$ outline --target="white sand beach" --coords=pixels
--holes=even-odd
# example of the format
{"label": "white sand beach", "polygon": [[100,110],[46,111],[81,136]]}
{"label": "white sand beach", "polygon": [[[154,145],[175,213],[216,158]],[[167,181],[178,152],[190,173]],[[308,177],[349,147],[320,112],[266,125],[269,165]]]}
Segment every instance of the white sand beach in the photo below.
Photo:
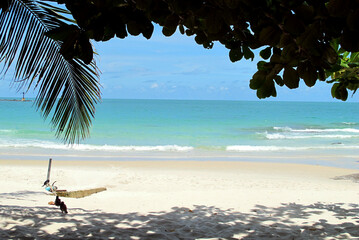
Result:
{"label": "white sand beach", "polygon": [[76,190],[106,186],[107,190],[84,198],[60,198],[68,206],[68,214],[63,214],[58,207],[47,204],[56,198],[47,194],[41,186],[46,178],[48,161],[16,160],[0,160],[0,239],[56,239],[60,238],[73,239],[256,239],[354,239],[359,238],[359,170],[297,164],[200,161],[78,161],[74,162],[53,160],[50,182],[55,181],[59,189]]}

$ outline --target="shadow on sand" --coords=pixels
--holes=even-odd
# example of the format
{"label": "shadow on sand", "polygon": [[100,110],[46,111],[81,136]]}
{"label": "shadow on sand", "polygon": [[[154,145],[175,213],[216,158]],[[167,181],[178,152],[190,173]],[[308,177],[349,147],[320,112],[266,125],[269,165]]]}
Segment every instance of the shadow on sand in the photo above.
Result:
{"label": "shadow on sand", "polygon": [[[122,214],[106,213],[98,211],[88,211],[83,209],[69,208],[69,215],[63,215],[59,209],[51,206],[30,208],[26,207],[0,205],[0,239],[84,239],[88,238],[93,239],[197,239],[202,238],[225,239],[338,239],[359,238],[359,205],[352,204],[344,208],[342,204],[324,204],[319,203],[310,205],[284,204],[280,207],[272,208],[257,205],[250,213],[237,212],[230,209],[225,210],[207,206],[196,206],[192,209],[175,207],[169,212],[155,212],[144,215],[137,213]],[[330,212],[332,216],[340,222],[334,225],[319,217],[325,212]],[[310,222],[310,217],[319,215],[318,221]],[[51,234],[46,230],[57,229]],[[350,218],[351,222],[345,222]]]}

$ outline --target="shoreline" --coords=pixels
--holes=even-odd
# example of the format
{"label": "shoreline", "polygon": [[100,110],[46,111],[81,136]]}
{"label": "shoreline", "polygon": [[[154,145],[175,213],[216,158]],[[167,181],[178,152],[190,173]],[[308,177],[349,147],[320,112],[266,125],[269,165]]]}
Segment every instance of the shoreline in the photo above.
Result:
{"label": "shoreline", "polygon": [[[88,161],[84,160],[58,160],[53,158],[53,164],[60,166],[82,166],[106,168],[119,167],[119,166],[133,168],[180,168],[188,168],[206,170],[213,168],[218,170],[220,169],[231,170],[244,167],[254,170],[256,167],[267,168],[263,166],[269,166],[279,168],[289,169],[290,165],[296,167],[294,171],[299,171],[297,167],[310,168],[316,168],[325,170],[336,169],[339,171],[348,172],[358,172],[359,170],[355,169],[318,165],[302,163],[285,162],[287,163],[280,162],[254,161],[226,161],[212,160],[208,161],[192,159],[186,160],[160,160],[156,159],[140,160],[92,160]],[[22,159],[0,159],[0,165],[31,166],[47,166],[49,158],[47,159],[36,160]]]}
{"label": "shoreline", "polygon": [[72,151],[68,150],[58,151],[47,149],[35,150],[23,150],[20,155],[18,150],[9,150],[3,151],[0,155],[0,161],[9,159],[14,160],[27,160],[31,161],[35,160],[48,161],[49,157],[57,161],[86,161],[90,162],[95,161],[112,161],[116,162],[137,161],[186,161],[213,162],[242,162],[296,164],[303,164],[308,165],[333,167],[359,170],[359,163],[356,152],[351,153],[341,152],[305,151],[299,151],[293,152],[289,151],[281,152],[233,152],[211,151],[174,152],[136,151],[113,152],[109,151]]}

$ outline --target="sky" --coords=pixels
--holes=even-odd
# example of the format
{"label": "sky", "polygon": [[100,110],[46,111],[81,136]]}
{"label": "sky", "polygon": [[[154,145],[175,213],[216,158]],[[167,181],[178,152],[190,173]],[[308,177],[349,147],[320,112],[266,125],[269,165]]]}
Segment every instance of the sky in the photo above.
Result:
{"label": "sky", "polygon": [[[249,88],[249,81],[256,70],[256,63],[262,59],[257,55],[253,61],[244,59],[233,64],[229,59],[228,50],[219,43],[215,43],[213,49],[205,49],[194,41],[193,37],[182,35],[177,31],[172,37],[163,36],[159,27],[155,27],[155,32],[150,40],[145,39],[142,35],[136,36],[130,36],[124,39],[112,39],[106,42],[94,42],[93,46],[98,54],[95,58],[101,72],[100,77],[102,99],[112,98],[127,99],[184,99],[207,100],[257,100],[256,91]],[[314,87],[308,88],[301,79],[300,88],[292,90],[277,86],[277,97],[266,99],[268,101],[339,101],[332,98],[330,92],[331,85],[318,81]],[[22,97],[22,91],[17,92],[16,88],[10,86],[10,76],[0,80],[0,97]],[[36,90],[31,89],[25,96],[29,97],[36,97]],[[357,102],[359,97],[349,95],[348,102]]]}

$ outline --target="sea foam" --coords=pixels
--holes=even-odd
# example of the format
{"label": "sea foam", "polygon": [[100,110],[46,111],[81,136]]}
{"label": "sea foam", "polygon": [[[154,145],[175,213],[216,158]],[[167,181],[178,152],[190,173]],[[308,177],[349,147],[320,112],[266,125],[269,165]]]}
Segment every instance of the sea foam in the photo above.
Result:
{"label": "sea foam", "polygon": [[324,135],[289,135],[277,133],[265,133],[265,138],[268,139],[272,140],[281,139],[305,139],[316,138],[320,138],[325,139],[323,138],[334,139],[342,139],[355,138],[359,138],[359,135],[339,135],[335,134],[331,135],[328,134]]}
{"label": "sea foam", "polygon": [[305,129],[295,129],[288,127],[273,127],[273,129],[282,132],[296,132],[313,133],[332,132],[338,132],[355,133],[359,133],[359,129],[351,128],[344,128],[326,129],[307,128]]}
{"label": "sea foam", "polygon": [[148,146],[126,146],[104,145],[78,144],[72,145],[66,145],[61,143],[57,143],[49,141],[27,140],[22,140],[12,141],[0,140],[0,147],[5,148],[39,148],[44,149],[67,150],[90,151],[100,151],[119,152],[146,151],[161,152],[165,151],[172,152],[185,152],[193,150],[193,147],[187,146],[170,145]]}
{"label": "sea foam", "polygon": [[354,149],[359,149],[359,146],[355,145],[332,144],[331,144],[330,145],[312,146],[291,147],[285,146],[263,146],[243,145],[236,145],[228,146],[226,147],[226,151],[237,152],[256,152],[275,151],[296,151],[315,150],[319,150],[340,149],[349,149],[347,150]]}

